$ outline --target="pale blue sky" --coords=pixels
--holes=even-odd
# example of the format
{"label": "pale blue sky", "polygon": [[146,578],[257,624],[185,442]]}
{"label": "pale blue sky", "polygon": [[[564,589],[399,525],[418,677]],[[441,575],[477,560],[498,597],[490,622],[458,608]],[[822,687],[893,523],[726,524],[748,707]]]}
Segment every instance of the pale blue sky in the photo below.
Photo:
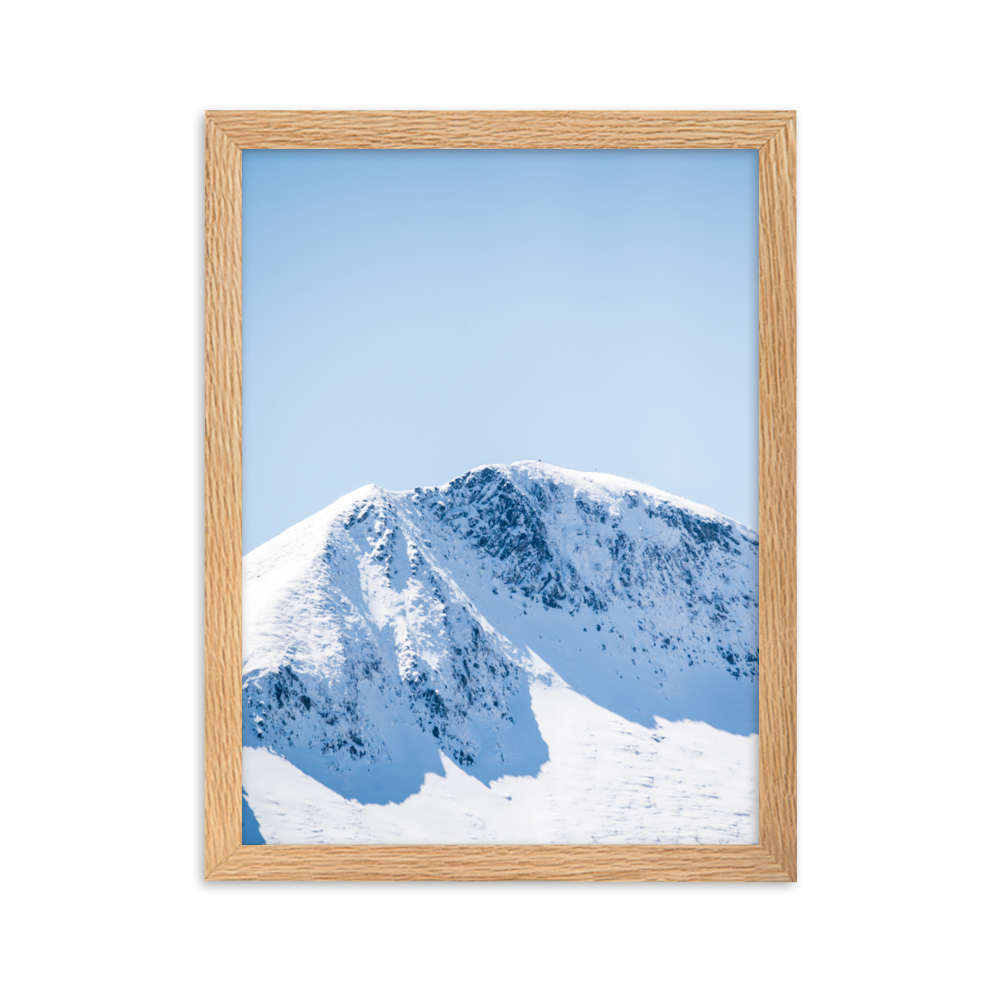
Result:
{"label": "pale blue sky", "polygon": [[361,485],[373,482],[393,491],[436,485],[483,463],[538,459],[565,467],[614,473],[655,485],[757,528],[757,155],[755,151],[248,151],[243,152],[244,553]]}

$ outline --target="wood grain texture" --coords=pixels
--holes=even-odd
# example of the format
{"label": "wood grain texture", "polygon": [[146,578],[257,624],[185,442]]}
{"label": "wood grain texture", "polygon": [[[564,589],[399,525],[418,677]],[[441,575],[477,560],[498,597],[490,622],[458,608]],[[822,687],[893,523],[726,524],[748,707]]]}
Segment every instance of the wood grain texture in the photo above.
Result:
{"label": "wood grain texture", "polygon": [[759,313],[760,374],[759,397],[760,636],[760,841],[794,881],[796,874],[796,341],[795,120],[776,133],[759,152],[760,270]]}
{"label": "wood grain texture", "polygon": [[468,881],[554,880],[566,881],[789,881],[788,874],[763,847],[613,846],[586,845],[568,846],[490,846],[301,846],[241,847],[209,876],[213,880],[247,879],[260,880],[388,881],[438,880]]}
{"label": "wood grain texture", "polygon": [[357,111],[212,111],[206,116],[242,149],[359,148],[724,148],[759,149],[794,116],[792,112],[554,111]]}
{"label": "wood grain texture", "polygon": [[205,709],[206,779],[205,874],[217,868],[241,843],[241,661],[242,564],[241,545],[242,455],[241,319],[242,313],[242,236],[241,151],[210,120],[206,124],[206,323],[206,407],[205,458],[206,462],[205,555],[206,702]]}
{"label": "wood grain texture", "polygon": [[[377,880],[794,881],[796,877],[796,731],[795,140],[794,112],[208,112],[206,121],[206,877],[211,880]],[[760,508],[761,530],[760,709],[760,844],[756,846],[242,846],[241,821],[241,151],[246,148],[707,148],[758,149],[760,162]]]}

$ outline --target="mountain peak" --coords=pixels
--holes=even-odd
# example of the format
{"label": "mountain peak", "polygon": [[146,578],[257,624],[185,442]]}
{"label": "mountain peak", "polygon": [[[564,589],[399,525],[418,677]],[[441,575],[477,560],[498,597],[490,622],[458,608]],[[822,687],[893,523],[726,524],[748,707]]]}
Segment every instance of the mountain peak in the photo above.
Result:
{"label": "mountain peak", "polygon": [[505,775],[538,773],[548,754],[532,714],[527,681],[545,665],[576,691],[630,721],[655,727],[657,718],[699,720],[741,735],[756,731],[757,621],[757,533],[713,511],[641,483],[609,474],[580,472],[537,461],[482,465],[437,487],[394,493],[371,484],[353,492],[250,553],[244,560],[244,742],[251,746],[270,746],[330,788],[372,801],[397,801],[416,790],[428,771],[440,770],[440,752],[483,782]]}

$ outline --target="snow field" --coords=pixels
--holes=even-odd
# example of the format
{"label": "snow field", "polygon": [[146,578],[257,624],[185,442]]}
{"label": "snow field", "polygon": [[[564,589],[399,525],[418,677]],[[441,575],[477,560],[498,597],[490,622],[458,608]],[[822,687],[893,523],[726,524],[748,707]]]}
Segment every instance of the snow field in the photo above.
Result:
{"label": "snow field", "polygon": [[428,773],[418,792],[399,803],[365,804],[339,795],[266,748],[244,747],[243,779],[248,800],[268,844],[411,844],[434,843],[585,844],[757,844],[757,736],[737,736],[696,721],[668,722],[658,719],[654,730],[626,720],[571,689],[537,654],[532,653],[535,668],[529,681],[532,709],[551,756],[536,776],[504,776],[485,785],[441,754],[445,775]]}

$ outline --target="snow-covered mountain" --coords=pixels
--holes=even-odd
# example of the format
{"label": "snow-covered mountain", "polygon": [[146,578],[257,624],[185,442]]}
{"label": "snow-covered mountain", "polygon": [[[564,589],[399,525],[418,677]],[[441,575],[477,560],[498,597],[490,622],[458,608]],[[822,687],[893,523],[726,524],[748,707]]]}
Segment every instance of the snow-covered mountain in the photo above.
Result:
{"label": "snow-covered mountain", "polygon": [[[434,775],[466,790],[461,799],[509,786],[537,789],[574,764],[557,765],[554,745],[562,738],[605,770],[609,795],[620,795],[614,772],[648,757],[640,771],[660,772],[661,791],[700,755],[699,741],[720,745],[701,764],[706,809],[711,806],[713,774],[723,784],[739,771],[731,811],[737,817],[755,816],[757,700],[757,533],[709,510],[647,486],[610,475],[568,471],[536,461],[480,467],[437,488],[395,494],[373,486],[361,488],[255,550],[244,558],[244,785],[265,836],[290,842],[329,839],[409,837],[403,813],[383,823],[356,811],[399,804],[428,789]],[[582,825],[568,815],[578,806],[553,804],[573,783],[565,775],[559,787],[533,808],[567,839],[612,839],[638,829],[626,803],[610,829],[597,814]],[[717,844],[749,836],[751,822],[712,813]],[[443,830],[445,839],[496,839],[505,821],[492,807],[480,812],[485,835]],[[291,781],[302,822],[283,825]],[[680,741],[694,748],[671,759],[666,745]],[[657,776],[642,774],[641,787],[655,786]],[[598,752],[612,730],[621,737]],[[512,828],[513,840],[531,836]],[[696,832],[673,837],[699,840]]]}

